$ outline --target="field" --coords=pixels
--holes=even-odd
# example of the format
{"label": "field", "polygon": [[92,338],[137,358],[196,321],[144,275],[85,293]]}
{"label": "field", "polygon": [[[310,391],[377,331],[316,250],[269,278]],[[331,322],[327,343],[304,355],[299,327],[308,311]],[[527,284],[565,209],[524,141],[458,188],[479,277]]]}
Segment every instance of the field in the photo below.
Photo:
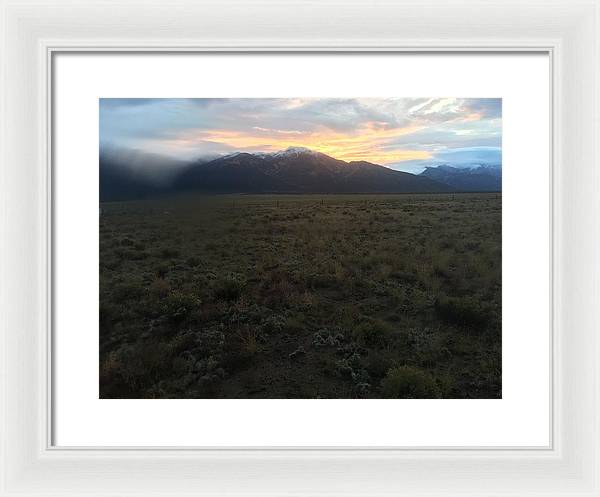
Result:
{"label": "field", "polygon": [[501,398],[501,194],[421,195],[220,195],[103,204],[100,222],[100,398]]}

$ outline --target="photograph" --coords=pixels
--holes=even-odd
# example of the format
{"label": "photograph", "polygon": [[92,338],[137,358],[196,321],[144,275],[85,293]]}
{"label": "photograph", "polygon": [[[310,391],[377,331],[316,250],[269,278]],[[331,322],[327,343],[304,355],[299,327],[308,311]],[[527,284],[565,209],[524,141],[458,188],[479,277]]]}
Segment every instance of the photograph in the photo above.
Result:
{"label": "photograph", "polygon": [[99,399],[502,399],[502,98],[449,97],[361,97],[351,98],[99,98]]}

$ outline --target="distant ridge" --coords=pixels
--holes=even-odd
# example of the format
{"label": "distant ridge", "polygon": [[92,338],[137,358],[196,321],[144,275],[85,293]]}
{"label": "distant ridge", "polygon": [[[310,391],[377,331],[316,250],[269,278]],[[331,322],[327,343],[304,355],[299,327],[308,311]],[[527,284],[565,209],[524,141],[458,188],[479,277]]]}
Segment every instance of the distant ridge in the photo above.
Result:
{"label": "distant ridge", "polygon": [[[105,201],[137,199],[186,192],[211,193],[427,193],[465,191],[499,191],[501,187],[501,168],[484,166],[462,169],[447,166],[429,167],[419,175],[398,171],[365,161],[342,161],[316,151],[301,147],[292,147],[273,153],[253,153],[239,152],[209,160],[187,163],[151,154],[135,153],[100,153],[100,200]],[[141,174],[147,168],[152,171],[160,171],[161,159],[164,164],[163,173]],[[135,165],[131,164],[131,157],[135,157]]]}
{"label": "distant ridge", "polygon": [[502,171],[500,165],[492,164],[474,164],[470,166],[457,168],[447,165],[441,165],[434,167],[427,167],[420,175],[447,185],[454,190],[469,192],[500,192],[502,189]]}

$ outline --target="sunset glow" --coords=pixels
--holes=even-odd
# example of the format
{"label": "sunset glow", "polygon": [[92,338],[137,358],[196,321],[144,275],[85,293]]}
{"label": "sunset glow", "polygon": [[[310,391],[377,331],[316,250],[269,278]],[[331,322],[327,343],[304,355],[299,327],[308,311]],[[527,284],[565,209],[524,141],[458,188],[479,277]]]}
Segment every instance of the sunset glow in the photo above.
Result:
{"label": "sunset glow", "polygon": [[501,99],[412,98],[320,99],[314,98],[258,99],[100,99],[100,147],[133,149],[187,160],[204,157],[214,157],[240,151],[255,152],[273,152],[291,147],[305,147],[345,161],[366,161],[401,169],[437,161],[443,156],[472,151],[499,156],[501,144]]}

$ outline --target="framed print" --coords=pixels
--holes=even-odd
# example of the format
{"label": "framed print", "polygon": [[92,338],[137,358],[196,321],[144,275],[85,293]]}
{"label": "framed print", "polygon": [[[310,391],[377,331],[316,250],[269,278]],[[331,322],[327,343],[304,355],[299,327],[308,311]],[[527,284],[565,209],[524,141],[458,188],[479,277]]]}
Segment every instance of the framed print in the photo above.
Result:
{"label": "framed print", "polygon": [[[547,447],[550,443],[549,333],[539,322],[549,318],[549,60],[545,54],[393,54],[57,54],[54,59],[54,188],[65,193],[55,200],[55,286],[55,353],[63,359],[55,365],[53,442],[59,445],[311,446]],[[157,65],[181,83],[170,98],[120,99],[144,86],[144,95],[156,95],[165,82],[148,83]],[[137,410],[150,425],[160,421],[145,406],[148,399],[166,400],[159,416],[179,419],[151,440]],[[137,180],[153,160],[173,175],[160,185]],[[77,421],[97,418],[120,420],[102,439]],[[342,76],[357,67],[382,75],[379,84],[357,77],[340,90]],[[427,176],[442,171],[485,183],[458,187]],[[240,98],[234,73],[249,67],[264,76],[248,84]],[[223,75],[213,88],[203,81],[203,93],[217,98],[194,97],[200,70]],[[217,421],[242,408],[256,429],[249,431],[240,424]],[[95,332],[79,333],[77,325],[89,315],[100,315]],[[424,77],[424,72],[452,70],[458,75],[453,81]],[[472,94],[471,98],[418,98],[422,93]],[[396,417],[412,421],[435,413],[423,426],[411,421],[398,428]],[[522,274],[529,274],[536,285],[523,295]],[[323,78],[312,82],[297,76],[313,70]],[[520,331],[527,314],[533,318],[525,338]],[[118,64],[120,77],[109,83],[101,75],[114,73]],[[379,404],[386,405],[386,415],[371,416]],[[520,72],[526,83],[502,76]],[[351,428],[371,418],[368,430]],[[528,157],[525,172],[515,157]],[[534,367],[539,374],[524,376],[522,371]],[[303,99],[281,96],[301,92]],[[80,189],[69,188],[74,177]],[[406,97],[386,97],[395,91]]]}
{"label": "framed print", "polygon": [[170,5],[143,5],[134,1],[60,3],[55,0],[41,3],[2,2],[2,176],[2,282],[3,349],[1,495],[83,493],[92,488],[100,495],[216,495],[382,495],[387,493],[466,495],[599,495],[598,374],[599,203],[598,154],[600,7],[596,1],[505,4],[486,2],[365,3],[361,2],[180,2]]}

